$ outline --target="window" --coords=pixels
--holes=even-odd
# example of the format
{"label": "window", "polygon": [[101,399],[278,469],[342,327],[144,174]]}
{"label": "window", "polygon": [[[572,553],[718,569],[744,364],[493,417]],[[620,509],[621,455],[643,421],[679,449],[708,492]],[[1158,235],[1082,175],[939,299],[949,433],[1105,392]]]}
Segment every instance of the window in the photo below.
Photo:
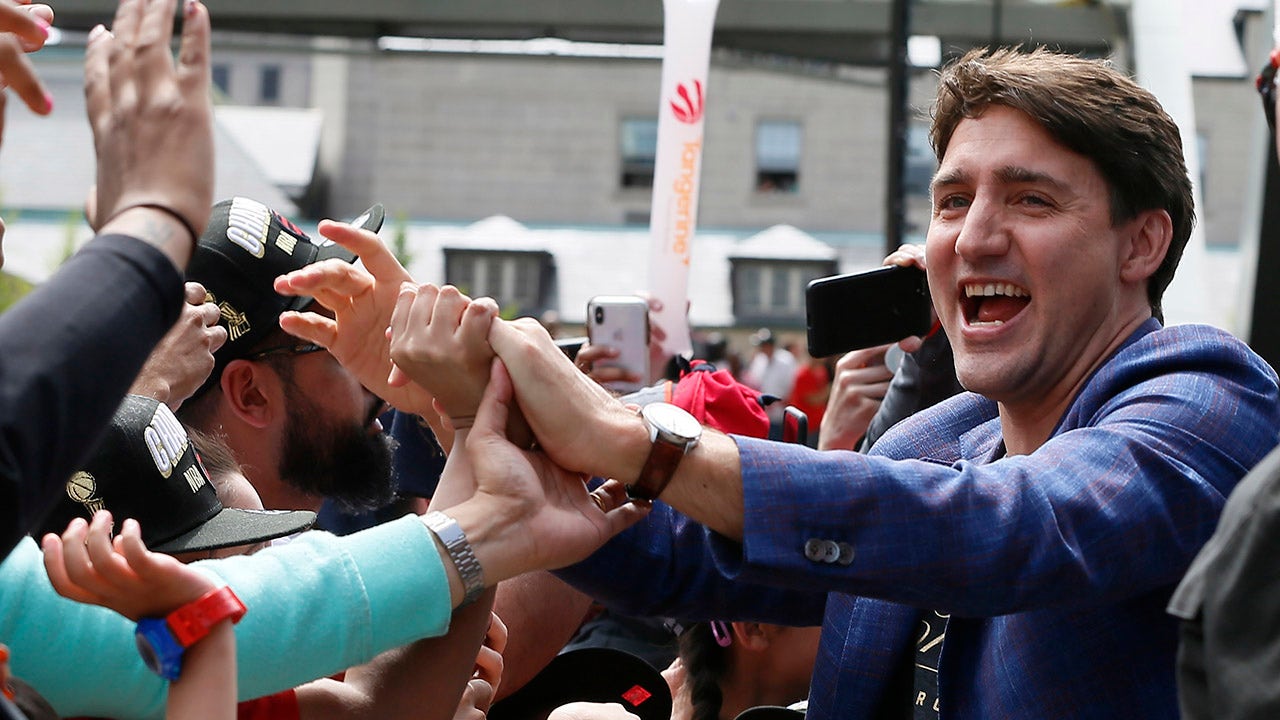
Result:
{"label": "window", "polygon": [[733,308],[737,322],[741,324],[756,324],[768,322],[803,325],[805,318],[805,288],[810,280],[835,274],[837,267],[835,261],[786,261],[743,259],[732,259]]}
{"label": "window", "polygon": [[653,182],[657,143],[657,118],[623,118],[621,125],[620,140],[621,162],[621,172],[620,185],[624,188],[651,188]]}
{"label": "window", "polygon": [[260,85],[259,100],[263,103],[273,104],[280,102],[280,94],[281,68],[277,65],[263,65],[260,70]]}
{"label": "window", "polygon": [[211,68],[212,83],[223,95],[229,95],[230,91],[230,67],[225,64],[214,64]]}
{"label": "window", "polygon": [[550,254],[542,251],[501,251],[445,249],[446,281],[473,297],[489,296],[496,300],[506,316],[537,315],[546,309],[553,270]]}
{"label": "window", "polygon": [[801,153],[801,127],[798,121],[760,121],[756,129],[756,173],[755,188],[758,193],[795,193],[798,188],[798,178]]}

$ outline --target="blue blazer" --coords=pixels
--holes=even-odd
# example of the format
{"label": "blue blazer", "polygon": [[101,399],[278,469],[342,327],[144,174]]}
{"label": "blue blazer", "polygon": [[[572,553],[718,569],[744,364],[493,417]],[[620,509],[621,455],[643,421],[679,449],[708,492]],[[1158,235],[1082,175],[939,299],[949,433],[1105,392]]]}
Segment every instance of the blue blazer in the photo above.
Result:
{"label": "blue blazer", "polygon": [[745,543],[731,543],[657,502],[651,516],[563,575],[580,588],[625,611],[693,619],[748,619],[787,624],[824,624],[811,690],[809,718],[846,720],[909,713],[910,694],[889,691],[911,661],[921,611],[951,613],[938,671],[941,718],[1177,718],[1174,673],[1178,626],[1164,611],[1172,589],[1213,530],[1226,497],[1239,479],[1276,444],[1280,420],[1276,374],[1254,352],[1225,332],[1202,326],[1163,327],[1148,321],[1090,378],[1045,444],[1028,456],[1004,457],[996,404],[975,394],[961,394],[896,426],[867,454],[824,452],[739,437],[745,505]]}

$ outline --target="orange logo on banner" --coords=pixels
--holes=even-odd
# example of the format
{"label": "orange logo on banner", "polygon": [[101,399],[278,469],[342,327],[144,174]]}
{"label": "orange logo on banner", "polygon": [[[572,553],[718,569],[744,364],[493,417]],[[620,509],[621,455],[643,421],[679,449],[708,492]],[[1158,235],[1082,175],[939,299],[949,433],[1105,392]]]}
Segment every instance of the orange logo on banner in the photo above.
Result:
{"label": "orange logo on banner", "polygon": [[702,118],[704,106],[704,100],[702,83],[698,80],[692,80],[693,95],[691,97],[689,88],[683,83],[678,84],[676,91],[683,104],[671,100],[670,104],[676,119],[683,123],[692,124],[697,122]]}

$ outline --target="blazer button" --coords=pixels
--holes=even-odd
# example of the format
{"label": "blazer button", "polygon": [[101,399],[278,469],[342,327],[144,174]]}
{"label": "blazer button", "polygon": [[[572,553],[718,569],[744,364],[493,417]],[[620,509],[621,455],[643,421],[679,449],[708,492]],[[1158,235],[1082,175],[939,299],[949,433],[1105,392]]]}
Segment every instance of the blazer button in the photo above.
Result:
{"label": "blazer button", "polygon": [[818,539],[814,538],[806,541],[804,548],[804,553],[806,558],[815,562],[819,562],[823,561],[826,553],[825,542]]}
{"label": "blazer button", "polygon": [[840,556],[840,547],[836,542],[827,540],[829,541],[824,541],[824,551],[823,562],[830,564],[836,562]]}
{"label": "blazer button", "polygon": [[854,549],[850,544],[843,542],[838,543],[839,555],[837,559],[837,563],[846,566],[850,565],[854,559],[855,553]]}

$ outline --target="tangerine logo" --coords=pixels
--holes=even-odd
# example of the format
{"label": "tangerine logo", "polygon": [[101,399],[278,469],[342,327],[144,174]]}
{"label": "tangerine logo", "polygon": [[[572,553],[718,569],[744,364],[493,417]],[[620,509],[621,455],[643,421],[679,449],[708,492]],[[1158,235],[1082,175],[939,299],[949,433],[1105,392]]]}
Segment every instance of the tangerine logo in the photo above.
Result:
{"label": "tangerine logo", "polygon": [[678,84],[676,90],[679,99],[670,102],[675,118],[681,122],[691,124],[698,122],[702,117],[704,109],[704,97],[702,83],[696,79],[691,81],[692,89],[692,96],[688,86],[684,83]]}

